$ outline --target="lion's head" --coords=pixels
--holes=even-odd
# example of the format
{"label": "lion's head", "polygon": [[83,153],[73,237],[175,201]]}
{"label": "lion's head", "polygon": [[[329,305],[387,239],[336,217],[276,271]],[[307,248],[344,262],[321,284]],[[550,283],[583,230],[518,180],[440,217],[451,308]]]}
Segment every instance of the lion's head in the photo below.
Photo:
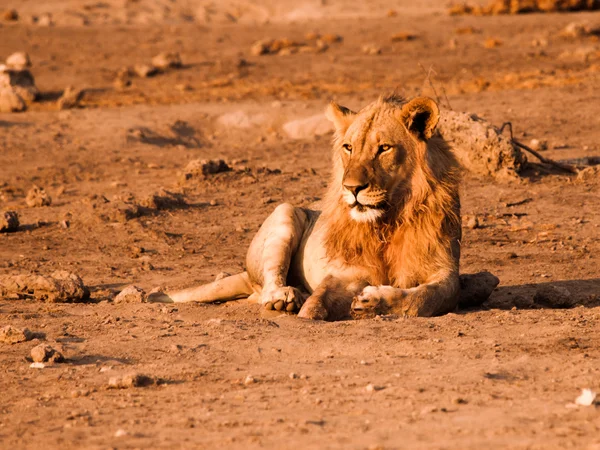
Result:
{"label": "lion's head", "polygon": [[395,95],[380,99],[356,113],[335,103],[331,103],[326,112],[327,117],[333,122],[336,130],[334,145],[334,184],[337,184],[340,203],[346,208],[352,219],[358,222],[375,222],[385,217],[391,210],[398,206],[398,198],[411,188],[410,184],[417,167],[427,155],[427,142],[431,137],[438,122],[439,112],[437,104],[429,98],[422,97],[406,102]]}

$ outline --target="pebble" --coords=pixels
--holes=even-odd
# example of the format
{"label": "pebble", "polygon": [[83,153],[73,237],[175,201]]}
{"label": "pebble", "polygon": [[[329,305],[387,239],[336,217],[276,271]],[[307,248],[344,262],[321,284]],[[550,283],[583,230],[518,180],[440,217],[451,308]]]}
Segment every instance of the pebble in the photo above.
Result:
{"label": "pebble", "polygon": [[155,68],[163,70],[171,68],[178,68],[182,67],[182,61],[179,53],[164,52],[159,54],[152,58],[152,64]]}
{"label": "pebble", "polygon": [[68,86],[63,92],[62,96],[58,99],[57,105],[59,110],[63,110],[75,108],[78,106],[84,95],[84,90],[75,88],[72,86]]}
{"label": "pebble", "polygon": [[252,376],[251,375],[247,375],[244,380],[244,385],[250,385],[256,383],[256,379]]}
{"label": "pebble", "polygon": [[134,71],[139,77],[144,78],[151,77],[157,74],[158,72],[158,68],[152,65],[142,64],[141,65],[137,65],[134,67]]}
{"label": "pebble", "polygon": [[464,216],[464,226],[469,229],[475,229],[480,228],[480,224],[477,216]]}
{"label": "pebble", "polygon": [[385,389],[385,387],[381,386],[374,385],[372,384],[368,384],[366,387],[366,391],[370,393],[378,391]]}
{"label": "pebble", "polygon": [[128,374],[122,377],[112,377],[109,379],[108,386],[109,389],[123,389],[135,387],[144,387],[152,385],[156,383],[156,380],[152,377],[147,375],[136,373]]}

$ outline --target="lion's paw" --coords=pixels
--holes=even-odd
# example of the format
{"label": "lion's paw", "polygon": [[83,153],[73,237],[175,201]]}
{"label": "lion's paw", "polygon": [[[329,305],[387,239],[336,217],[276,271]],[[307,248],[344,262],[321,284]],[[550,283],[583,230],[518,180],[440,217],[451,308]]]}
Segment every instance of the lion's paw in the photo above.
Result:
{"label": "lion's paw", "polygon": [[286,286],[267,291],[263,291],[261,298],[261,303],[264,305],[265,309],[272,310],[292,312],[299,311],[305,301],[306,297],[304,294],[294,287]]}
{"label": "lion's paw", "polygon": [[351,313],[354,319],[358,319],[371,318],[377,315],[387,313],[388,307],[377,287],[371,286],[366,286],[360,294],[354,297],[351,307]]}
{"label": "lion's paw", "polygon": [[316,299],[309,298],[303,306],[298,314],[299,319],[300,318],[312,320],[324,320],[328,317],[328,313],[322,302]]}

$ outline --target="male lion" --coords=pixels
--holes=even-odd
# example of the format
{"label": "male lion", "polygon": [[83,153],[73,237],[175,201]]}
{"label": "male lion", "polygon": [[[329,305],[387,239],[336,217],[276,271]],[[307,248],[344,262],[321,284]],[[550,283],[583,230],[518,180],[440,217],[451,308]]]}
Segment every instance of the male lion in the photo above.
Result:
{"label": "male lion", "polygon": [[[268,309],[296,311],[301,318],[335,320],[352,314],[356,318],[391,313],[406,316],[433,316],[453,311],[458,304],[461,287],[459,268],[461,229],[460,206],[458,189],[460,174],[458,163],[443,140],[434,134],[439,117],[438,105],[430,98],[420,97],[407,102],[395,95],[380,99],[356,113],[332,102],[325,113],[335,126],[332,180],[320,211],[282,204],[268,217],[251,243],[246,259],[247,271],[202,286],[168,294],[160,292],[151,295],[149,301],[179,302],[194,301],[203,302],[224,301],[251,296]],[[479,303],[486,299],[499,282],[492,274],[483,274],[479,277],[461,280],[471,303]]]}

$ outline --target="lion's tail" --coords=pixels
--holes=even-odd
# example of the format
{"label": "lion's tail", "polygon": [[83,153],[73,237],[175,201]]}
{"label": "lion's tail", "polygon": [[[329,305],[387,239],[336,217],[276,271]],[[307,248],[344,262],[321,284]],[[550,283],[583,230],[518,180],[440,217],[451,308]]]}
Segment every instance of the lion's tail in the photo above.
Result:
{"label": "lion's tail", "polygon": [[243,272],[238,274],[232,275],[207,284],[169,293],[159,292],[150,293],[148,297],[148,302],[176,303],[185,302],[194,302],[207,303],[223,301],[235,300],[249,297],[254,291],[249,280],[247,272]]}

